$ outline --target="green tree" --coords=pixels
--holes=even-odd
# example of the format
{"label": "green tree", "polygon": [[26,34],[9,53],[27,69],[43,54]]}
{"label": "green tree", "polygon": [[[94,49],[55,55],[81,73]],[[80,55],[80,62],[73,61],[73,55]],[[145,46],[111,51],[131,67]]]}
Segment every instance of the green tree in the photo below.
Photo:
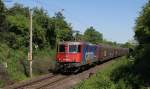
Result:
{"label": "green tree", "polygon": [[82,33],[81,35],[79,31],[75,31],[74,40],[79,41],[83,41],[83,36]]}
{"label": "green tree", "polygon": [[73,31],[72,33],[72,28],[70,24],[65,21],[65,18],[61,12],[56,12],[58,13],[55,13],[54,17],[48,19],[48,25],[46,31],[46,37],[48,41],[52,48],[56,47],[56,43],[59,41],[68,41],[72,40],[73,36],[72,35]]}
{"label": "green tree", "polygon": [[3,2],[0,0],[0,43],[4,43],[4,41],[3,32],[6,31],[7,27],[6,29],[6,9]]}
{"label": "green tree", "polygon": [[[3,32],[2,35],[4,37],[5,41],[10,47],[15,48],[27,48],[29,44],[28,39],[29,41],[29,8],[27,7],[23,7],[23,6],[19,4],[15,4],[13,7],[8,10],[8,14],[6,20],[7,18],[8,27],[8,31]],[[38,11],[36,8],[35,12],[36,12],[33,16],[33,47],[36,46],[38,46],[40,48],[44,48],[46,43],[46,39],[45,35],[46,33],[44,25],[43,21],[44,22],[45,21],[44,16],[45,15],[43,11],[41,10]],[[40,13],[40,11],[42,12],[42,15],[38,14]],[[43,18],[42,16],[43,14]],[[43,24],[41,24],[42,22]]]}
{"label": "green tree", "polygon": [[6,9],[3,2],[0,0],[0,43],[3,43],[1,42],[5,43],[4,42],[3,32],[7,31],[7,27],[6,14]]}
{"label": "green tree", "polygon": [[148,3],[144,6],[142,11],[140,12],[140,16],[138,17],[136,21],[135,32],[135,38],[138,42],[139,44],[136,48],[135,56],[136,60],[135,65],[136,63],[136,67],[138,71],[138,72],[142,74],[144,78],[150,82],[150,78],[149,77],[150,73],[149,68],[150,70],[150,54],[149,56],[150,50],[150,1],[148,1]]}
{"label": "green tree", "polygon": [[62,13],[63,12],[59,11],[55,13],[55,18],[59,20],[64,20],[65,18]]}
{"label": "green tree", "polygon": [[21,4],[16,3],[12,6],[14,7],[9,8],[7,11],[8,14],[11,15],[17,15],[15,14],[19,15],[17,14],[21,15],[24,15],[25,17],[29,17],[29,7],[25,7]]}
{"label": "green tree", "polygon": [[[8,28],[8,32],[5,33],[7,34],[4,34],[6,37],[5,38],[9,46],[15,48],[19,48],[23,46],[27,47],[25,46],[27,46],[28,34],[28,26],[29,28],[28,22],[29,20],[25,17],[22,15],[16,15],[14,16],[7,16]],[[10,36],[7,36],[5,35],[8,34]]]}
{"label": "green tree", "polygon": [[6,9],[2,1],[0,0],[0,31],[2,31],[6,29],[5,24],[6,26],[6,19],[5,21],[6,15]]}
{"label": "green tree", "polygon": [[[36,45],[40,44],[42,48],[45,47],[49,46],[52,44],[48,44],[50,39],[51,39],[53,35],[51,35],[47,36],[48,32],[49,29],[50,31],[51,25],[51,20],[50,22],[51,19],[48,15],[46,11],[43,10],[45,9],[40,8],[42,9],[34,8],[33,11],[33,19],[36,26],[35,26],[37,30],[38,31],[34,31],[37,33],[34,33],[38,36],[35,36],[35,39]],[[54,34],[54,32],[51,33]],[[40,38],[37,37],[40,36]],[[38,29],[39,28],[41,29]]]}
{"label": "green tree", "polygon": [[68,41],[72,40],[73,36],[72,37],[73,32],[72,29],[71,24],[68,24],[66,20],[65,22],[65,18],[61,12],[57,12],[56,14],[55,12],[54,20],[55,20],[54,24],[55,24],[56,40],[61,41]]}
{"label": "green tree", "polygon": [[90,42],[94,44],[95,44],[99,43],[103,41],[103,37],[101,33],[97,31],[91,26],[92,27],[87,28],[85,32],[84,33],[84,40],[88,42]]}
{"label": "green tree", "polygon": [[135,37],[137,41],[138,39],[139,44],[149,44],[150,42],[150,0],[149,3],[147,3],[143,9],[143,10],[140,14],[140,15],[136,21],[135,32]]}

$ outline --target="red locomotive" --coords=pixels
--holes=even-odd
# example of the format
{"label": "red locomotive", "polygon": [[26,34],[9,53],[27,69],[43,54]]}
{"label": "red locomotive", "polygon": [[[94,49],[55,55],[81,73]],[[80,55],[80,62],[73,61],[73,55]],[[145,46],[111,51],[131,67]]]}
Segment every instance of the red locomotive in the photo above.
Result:
{"label": "red locomotive", "polygon": [[90,43],[84,42],[60,42],[58,45],[57,49],[56,60],[58,65],[57,67],[63,71],[65,71],[69,69],[73,70],[74,69],[78,69],[82,67],[83,66],[92,64],[96,62],[100,62],[104,61],[117,57],[125,55],[128,53],[128,49],[126,48],[116,48],[109,46],[99,45],[95,45]]}

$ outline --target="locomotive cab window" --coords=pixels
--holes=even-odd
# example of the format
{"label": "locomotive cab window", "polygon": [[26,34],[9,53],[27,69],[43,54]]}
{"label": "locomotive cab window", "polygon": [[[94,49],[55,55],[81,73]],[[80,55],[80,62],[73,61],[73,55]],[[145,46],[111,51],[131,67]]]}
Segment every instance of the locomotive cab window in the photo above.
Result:
{"label": "locomotive cab window", "polygon": [[72,53],[81,52],[81,45],[69,45],[69,52],[74,52]]}
{"label": "locomotive cab window", "polygon": [[62,44],[58,46],[58,52],[65,52],[65,45],[62,45]]}

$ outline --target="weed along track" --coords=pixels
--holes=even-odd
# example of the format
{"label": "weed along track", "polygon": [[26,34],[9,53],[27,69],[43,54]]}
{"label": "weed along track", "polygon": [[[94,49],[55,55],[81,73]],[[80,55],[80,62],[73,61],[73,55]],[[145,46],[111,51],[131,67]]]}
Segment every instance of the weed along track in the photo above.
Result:
{"label": "weed along track", "polygon": [[44,87],[51,86],[58,82],[63,80],[68,77],[69,77],[69,76],[58,74],[59,75],[49,74],[48,75],[42,76],[37,79],[32,79],[25,81],[18,83],[20,84],[15,84],[11,86],[6,87],[3,89],[43,89]]}
{"label": "weed along track", "polygon": [[[51,79],[51,82],[45,83],[45,84],[41,86],[36,88],[37,89],[41,89],[45,88],[49,86],[54,86],[52,85],[57,84],[57,82],[61,81],[67,78],[65,75],[64,77],[58,78],[53,80],[53,82]],[[60,85],[59,84],[59,86],[60,86]]]}
{"label": "weed along track", "polygon": [[15,84],[11,86],[6,87],[3,89],[37,89],[40,88],[38,89],[42,88],[42,87],[47,85],[48,84],[52,84],[62,79],[63,78],[65,78],[65,76],[61,75],[55,75],[51,73],[46,75],[41,76],[38,78],[31,79],[26,81],[23,81],[17,84]]}
{"label": "weed along track", "polygon": [[58,75],[54,76],[50,78],[48,78],[36,83],[34,83],[29,86],[24,87],[23,89],[43,89],[43,88],[48,86],[51,85],[52,85],[58,82],[59,81],[60,81],[66,78],[68,76],[61,75]]}
{"label": "weed along track", "polygon": [[111,60],[107,62],[102,63],[104,64],[98,65],[82,72],[75,75],[68,75],[56,74],[56,75],[51,73],[46,75],[41,76],[37,78],[32,79],[18,83],[19,84],[15,84],[11,86],[6,87],[3,89],[69,89],[74,86],[74,85],[78,83],[82,80],[84,80],[88,78],[92,75],[96,73],[97,70],[102,68],[106,65],[114,61],[115,60]]}

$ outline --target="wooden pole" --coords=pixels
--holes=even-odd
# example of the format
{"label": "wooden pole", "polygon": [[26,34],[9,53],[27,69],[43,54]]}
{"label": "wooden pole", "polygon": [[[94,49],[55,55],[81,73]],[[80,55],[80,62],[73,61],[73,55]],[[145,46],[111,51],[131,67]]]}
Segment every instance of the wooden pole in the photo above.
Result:
{"label": "wooden pole", "polygon": [[30,34],[30,38],[29,47],[30,45],[29,50],[29,58],[28,61],[29,59],[29,64],[30,66],[29,65],[30,69],[29,73],[31,74],[29,74],[32,79],[32,10],[29,10],[30,16],[30,32],[29,30]]}

